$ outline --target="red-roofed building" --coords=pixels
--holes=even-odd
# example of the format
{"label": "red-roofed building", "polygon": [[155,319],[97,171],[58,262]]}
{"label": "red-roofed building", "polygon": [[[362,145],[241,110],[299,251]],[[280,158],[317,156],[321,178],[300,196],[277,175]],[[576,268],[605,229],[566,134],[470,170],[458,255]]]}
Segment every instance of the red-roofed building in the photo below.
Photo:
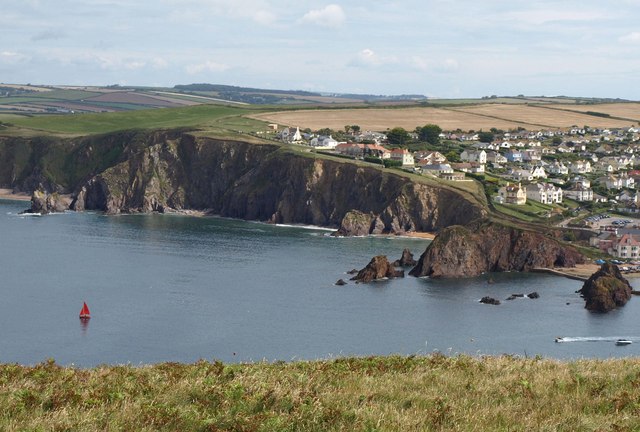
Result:
{"label": "red-roofed building", "polygon": [[401,161],[403,166],[414,166],[415,162],[413,156],[408,150],[399,148],[395,148],[391,150],[391,159],[394,160]]}

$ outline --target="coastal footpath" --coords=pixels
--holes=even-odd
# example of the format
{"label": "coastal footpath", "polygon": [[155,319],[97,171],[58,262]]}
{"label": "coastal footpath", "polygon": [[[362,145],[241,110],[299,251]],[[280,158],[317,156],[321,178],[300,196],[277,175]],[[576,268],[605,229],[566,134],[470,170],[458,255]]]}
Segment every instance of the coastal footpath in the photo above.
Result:
{"label": "coastal footpath", "polygon": [[638,430],[637,402],[640,398],[640,359],[585,360],[566,362],[538,358],[445,356],[434,354],[429,356],[348,358],[307,362],[238,364],[201,361],[194,364],[167,363],[144,366],[101,366],[90,369],[62,367],[50,361],[31,367],[12,364],[0,365],[0,430],[51,430],[264,431],[372,431],[552,430],[557,431],[596,430]]}

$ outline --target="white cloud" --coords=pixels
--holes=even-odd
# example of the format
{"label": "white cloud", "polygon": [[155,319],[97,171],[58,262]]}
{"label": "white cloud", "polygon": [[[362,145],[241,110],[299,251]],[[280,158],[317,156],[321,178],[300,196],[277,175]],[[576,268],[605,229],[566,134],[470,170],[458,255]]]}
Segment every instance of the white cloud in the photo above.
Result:
{"label": "white cloud", "polygon": [[212,19],[218,19],[224,17],[235,19],[249,19],[261,25],[271,25],[277,20],[278,16],[273,10],[272,6],[264,0],[235,0],[231,2],[227,0],[163,0],[163,2],[173,8],[168,16],[175,21],[189,23],[210,21]]}
{"label": "white cloud", "polygon": [[16,64],[28,60],[27,56],[17,52],[13,51],[0,51],[0,62],[8,64]]}
{"label": "white cloud", "polygon": [[251,14],[251,19],[256,22],[263,25],[268,25],[274,23],[278,17],[274,13],[264,10],[259,10]]}
{"label": "white cloud", "polygon": [[380,66],[385,62],[372,50],[367,48],[359,52],[356,57],[352,63],[362,66]]}
{"label": "white cloud", "polygon": [[140,69],[146,66],[146,62],[138,60],[133,60],[129,61],[125,61],[124,66],[126,69],[133,70]]}
{"label": "white cloud", "polygon": [[619,38],[619,41],[625,43],[630,43],[634,44],[636,43],[640,43],[640,32],[633,32]]}
{"label": "white cloud", "polygon": [[457,60],[450,58],[446,58],[441,64],[437,66],[436,70],[439,72],[449,73],[452,72],[456,72],[459,68],[459,64]]}
{"label": "white cloud", "polygon": [[447,58],[443,60],[439,61],[430,61],[424,58],[417,56],[413,56],[408,61],[409,65],[415,69],[422,72],[428,72],[449,73],[458,71],[459,67],[459,64],[457,60],[451,58]]}
{"label": "white cloud", "polygon": [[199,74],[203,72],[223,72],[229,69],[229,66],[225,64],[219,63],[212,61],[205,61],[207,62],[196,64],[191,64],[186,66],[185,70],[188,74],[193,75]]}
{"label": "white cloud", "polygon": [[168,67],[169,63],[168,61],[161,57],[156,57],[151,60],[151,62],[152,66],[156,69],[164,69]]}
{"label": "white cloud", "polygon": [[323,8],[309,11],[302,17],[301,22],[326,27],[339,27],[343,25],[346,20],[346,14],[340,5],[334,4],[330,4]]}

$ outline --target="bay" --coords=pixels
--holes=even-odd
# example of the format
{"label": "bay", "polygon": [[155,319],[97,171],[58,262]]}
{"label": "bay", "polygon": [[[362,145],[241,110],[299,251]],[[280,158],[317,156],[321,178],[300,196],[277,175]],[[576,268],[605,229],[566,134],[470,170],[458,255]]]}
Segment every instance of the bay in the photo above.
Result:
{"label": "bay", "polygon": [[[59,364],[87,367],[102,364],[142,364],[170,361],[191,362],[201,359],[233,362],[313,359],[352,355],[423,354],[438,351],[447,354],[542,356],[562,359],[637,356],[640,344],[640,332],[636,323],[640,301],[634,298],[622,309],[606,314],[590,314],[575,291],[581,287],[581,282],[550,275],[510,273],[490,275],[495,283],[487,283],[489,276],[454,280],[407,278],[364,284],[333,285],[347,270],[364,267],[374,255],[384,254],[394,261],[406,246],[418,257],[429,243],[418,239],[381,237],[333,238],[323,229],[280,226],[211,217],[152,215],[107,216],[95,213],[69,213],[37,217],[20,215],[26,203],[0,200],[0,362],[34,364],[53,357]],[[84,300],[91,307],[92,319],[83,325],[77,317]],[[504,301],[510,294],[538,292],[541,298]],[[477,303],[485,294],[502,300],[500,307]],[[622,337],[639,342],[625,347],[615,346],[614,341]],[[554,343],[558,335],[571,342]]]}

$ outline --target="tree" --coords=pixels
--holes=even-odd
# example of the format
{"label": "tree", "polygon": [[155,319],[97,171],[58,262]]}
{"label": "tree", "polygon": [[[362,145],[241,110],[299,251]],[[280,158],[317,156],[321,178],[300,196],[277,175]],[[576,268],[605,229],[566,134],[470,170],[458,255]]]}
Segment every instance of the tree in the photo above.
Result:
{"label": "tree", "polygon": [[480,131],[478,134],[478,138],[480,142],[489,143],[491,143],[494,139],[494,134],[491,132],[486,132]]}
{"label": "tree", "polygon": [[449,162],[460,162],[460,156],[456,151],[452,150],[445,154],[445,156]]}
{"label": "tree", "polygon": [[396,127],[387,132],[387,139],[390,144],[395,145],[403,146],[410,140],[410,136],[408,132],[404,128],[400,127]]}
{"label": "tree", "polygon": [[560,145],[563,141],[563,140],[560,136],[556,136],[552,139],[552,143],[555,145]]}
{"label": "tree", "polygon": [[351,129],[354,134],[358,134],[360,132],[361,128],[359,125],[351,125]]}
{"label": "tree", "polygon": [[438,144],[440,139],[439,136],[442,131],[440,127],[434,124],[428,124],[420,128],[417,128],[417,132],[421,141],[425,141],[431,144]]}

